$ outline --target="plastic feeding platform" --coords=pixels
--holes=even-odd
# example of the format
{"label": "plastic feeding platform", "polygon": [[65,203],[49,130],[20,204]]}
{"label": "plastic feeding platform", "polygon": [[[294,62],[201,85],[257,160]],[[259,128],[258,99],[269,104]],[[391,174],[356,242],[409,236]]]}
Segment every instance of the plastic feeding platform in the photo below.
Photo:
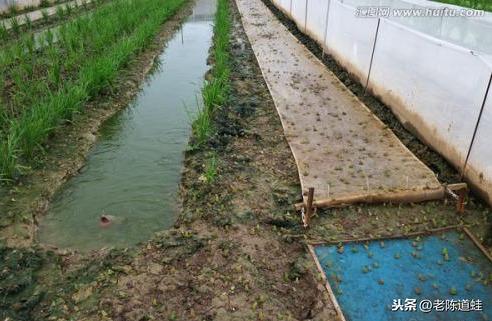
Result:
{"label": "plastic feeding platform", "polygon": [[466,321],[492,320],[492,264],[489,256],[466,230],[450,230],[407,238],[346,242],[330,245],[310,245],[310,250],[319,268],[326,278],[326,286],[341,320],[354,321],[416,320],[421,321],[431,320]]}

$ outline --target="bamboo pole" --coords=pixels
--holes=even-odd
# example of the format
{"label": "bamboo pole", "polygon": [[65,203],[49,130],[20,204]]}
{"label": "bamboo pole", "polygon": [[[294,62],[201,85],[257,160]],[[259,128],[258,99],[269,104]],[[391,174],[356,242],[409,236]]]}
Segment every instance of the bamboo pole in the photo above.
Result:
{"label": "bamboo pole", "polygon": [[[345,206],[358,203],[415,203],[419,202],[443,199],[445,195],[445,188],[443,187],[437,189],[420,191],[406,191],[394,193],[382,194],[370,194],[352,195],[338,198],[334,198],[314,201],[313,206],[317,208],[325,208]],[[300,210],[305,205],[302,203],[295,204],[296,209]]]}

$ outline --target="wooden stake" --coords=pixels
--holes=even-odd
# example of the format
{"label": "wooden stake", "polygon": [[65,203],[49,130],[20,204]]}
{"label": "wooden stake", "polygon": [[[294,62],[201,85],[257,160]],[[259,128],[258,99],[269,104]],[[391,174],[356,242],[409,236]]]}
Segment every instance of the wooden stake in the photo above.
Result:
{"label": "wooden stake", "polygon": [[468,194],[468,190],[466,189],[462,189],[457,192],[458,194],[458,199],[456,207],[457,212],[460,214],[464,214],[465,208],[466,202],[465,204],[466,197]]}
{"label": "wooden stake", "polygon": [[459,183],[457,184],[451,184],[446,186],[446,190],[449,195],[455,199],[457,203],[456,205],[456,209],[459,214],[463,214],[465,209],[466,202],[465,202],[469,191],[468,186],[466,183]]}
{"label": "wooden stake", "polygon": [[312,214],[313,209],[314,195],[314,189],[312,186],[308,191],[308,197],[305,212],[305,221],[304,223],[306,227],[309,225]]}

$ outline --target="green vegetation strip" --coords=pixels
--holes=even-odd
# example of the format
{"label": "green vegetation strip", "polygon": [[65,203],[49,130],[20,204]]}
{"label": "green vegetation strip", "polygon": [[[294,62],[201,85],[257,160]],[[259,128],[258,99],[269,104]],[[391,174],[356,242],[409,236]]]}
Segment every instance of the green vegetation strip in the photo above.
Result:
{"label": "green vegetation strip", "polygon": [[199,146],[203,145],[214,132],[213,124],[212,120],[215,113],[227,102],[230,89],[230,51],[229,53],[230,38],[231,22],[229,14],[229,4],[228,0],[219,0],[215,18],[214,35],[214,43],[213,56],[215,64],[211,73],[211,77],[206,81],[202,90],[203,106],[200,106],[192,125],[194,139],[194,143]]}
{"label": "green vegetation strip", "polygon": [[492,11],[492,1],[490,0],[438,0],[438,2],[446,3],[465,7],[481,10]]}
{"label": "green vegetation strip", "polygon": [[82,111],[84,104],[90,99],[109,89],[117,75],[128,63],[131,58],[148,45],[159,30],[161,24],[174,14],[186,0],[115,0],[108,5],[98,8],[92,15],[82,17],[61,26],[57,34],[56,43],[52,32],[47,32],[44,36],[42,49],[35,49],[33,36],[24,37],[16,43],[0,50],[0,179],[11,179],[22,173],[25,168],[38,152],[43,151],[42,145],[60,124],[69,120],[76,113]]}

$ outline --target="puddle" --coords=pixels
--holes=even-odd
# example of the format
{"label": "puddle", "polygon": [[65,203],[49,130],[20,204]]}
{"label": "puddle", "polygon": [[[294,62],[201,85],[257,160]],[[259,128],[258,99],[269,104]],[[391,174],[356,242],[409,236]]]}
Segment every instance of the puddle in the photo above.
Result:
{"label": "puddle", "polygon": [[[55,198],[48,214],[41,223],[38,236],[40,242],[64,248],[75,248],[83,251],[105,247],[125,247],[149,239],[154,232],[168,228],[173,225],[177,216],[177,195],[183,158],[191,130],[189,113],[195,111],[205,73],[209,68],[206,63],[213,36],[213,22],[216,5],[216,0],[198,0],[191,15],[168,43],[165,50],[159,58],[159,68],[150,76],[139,95],[129,107],[108,121],[101,131],[98,142],[91,152],[87,163],[79,175],[70,180]],[[100,215],[112,216],[112,225],[104,228],[100,226]]]}
{"label": "puddle", "polygon": [[[398,239],[360,243],[345,243],[342,247],[336,245],[315,247],[315,253],[346,319],[354,321],[416,320],[423,321],[430,320],[465,321],[492,320],[492,265],[490,261],[466,235],[454,231],[427,236],[417,237],[410,239]],[[414,300],[416,309],[412,310],[412,301],[408,300]],[[478,310],[478,299],[481,303],[481,310]],[[446,304],[454,304],[455,306],[446,308]]]}

